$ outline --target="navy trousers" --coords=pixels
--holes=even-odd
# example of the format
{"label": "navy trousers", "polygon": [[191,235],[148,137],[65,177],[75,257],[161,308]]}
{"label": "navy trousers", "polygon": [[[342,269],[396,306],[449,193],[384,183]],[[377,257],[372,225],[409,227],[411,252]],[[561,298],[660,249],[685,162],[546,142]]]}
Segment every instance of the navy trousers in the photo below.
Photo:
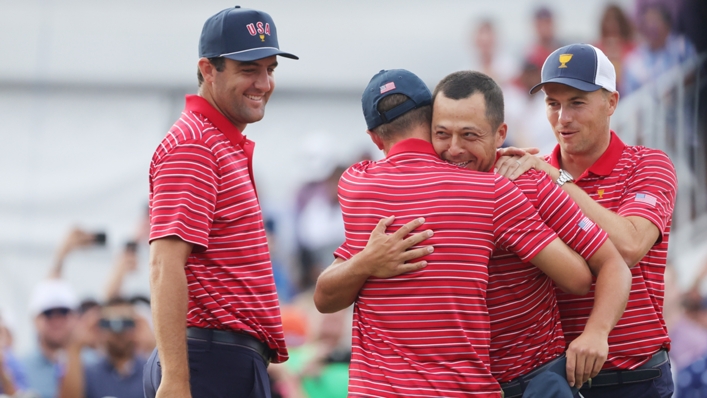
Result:
{"label": "navy trousers", "polygon": [[661,371],[661,376],[655,379],[642,382],[631,383],[613,386],[587,388],[586,383],[580,391],[585,398],[628,398],[632,397],[649,398],[669,398],[673,396],[674,387],[672,377],[670,361],[658,367]]}
{"label": "navy trousers", "polygon": [[[216,342],[187,339],[191,393],[193,398],[271,398],[270,384],[265,361],[259,354],[247,348]],[[143,381],[145,398],[154,398],[161,379],[161,370],[158,353],[155,349],[145,365],[143,373]]]}

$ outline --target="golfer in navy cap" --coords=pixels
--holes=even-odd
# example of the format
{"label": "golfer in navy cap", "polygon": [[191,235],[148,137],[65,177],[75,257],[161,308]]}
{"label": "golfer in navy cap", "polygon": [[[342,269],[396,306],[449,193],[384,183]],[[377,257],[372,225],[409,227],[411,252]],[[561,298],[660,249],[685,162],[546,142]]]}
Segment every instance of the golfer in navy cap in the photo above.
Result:
{"label": "golfer in navy cap", "polygon": [[[579,392],[586,398],[671,397],[673,392],[670,361],[667,352],[671,344],[663,316],[664,276],[677,183],[674,167],[667,155],[660,150],[625,144],[610,127],[610,118],[617,109],[619,98],[614,67],[602,51],[588,44],[573,44],[555,50],[545,61],[542,70],[542,80],[530,92],[544,91],[546,113],[558,143],[554,151],[542,159],[527,154],[517,159],[502,157],[496,165],[500,173],[513,179],[531,168],[545,171],[579,206],[583,212],[606,232],[631,269],[632,284],[626,310],[612,331],[607,326],[608,346],[599,348],[607,353],[605,362],[597,361],[584,367],[590,379]],[[578,338],[586,325],[591,312],[595,285],[588,296],[580,297],[558,292],[558,304],[567,345]]]}
{"label": "golfer in navy cap", "polygon": [[157,345],[144,370],[145,397],[245,397],[262,398],[271,396],[267,368],[270,362],[282,362],[288,359],[264,226],[253,179],[252,158],[254,143],[242,134],[246,126],[263,118],[266,104],[274,88],[274,72],[280,56],[297,59],[294,55],[280,50],[275,25],[271,17],[264,12],[236,7],[221,11],[207,20],[203,28],[199,45],[198,77],[199,85],[198,95],[187,95],[185,109],[154,153],[150,168],[150,274],[152,306]]}

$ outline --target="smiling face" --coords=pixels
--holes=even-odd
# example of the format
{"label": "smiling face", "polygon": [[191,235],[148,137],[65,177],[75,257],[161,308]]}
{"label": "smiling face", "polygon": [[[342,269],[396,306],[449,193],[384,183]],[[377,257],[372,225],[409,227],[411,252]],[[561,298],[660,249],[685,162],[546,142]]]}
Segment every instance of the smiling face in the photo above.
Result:
{"label": "smiling face", "polygon": [[601,89],[593,92],[585,92],[563,84],[555,83],[547,83],[543,87],[546,97],[546,114],[557,140],[560,145],[563,155],[578,156],[594,161],[607,149],[610,139],[609,120],[616,108],[618,101],[618,93],[608,93]]}
{"label": "smiling face", "polygon": [[506,126],[503,122],[495,130],[487,117],[484,95],[478,91],[466,98],[456,100],[445,97],[444,92],[439,92],[434,102],[432,121],[432,142],[436,152],[443,160],[474,170],[486,172],[492,170],[496,157],[496,149],[502,145],[506,134]]}
{"label": "smiling face", "polygon": [[225,69],[220,72],[208,65],[208,60],[204,59],[205,63],[200,60],[200,69],[204,77],[203,94],[204,98],[211,99],[212,104],[240,130],[243,131],[246,125],[261,120],[264,116],[265,106],[275,87],[274,72],[277,65],[276,55],[266,58],[250,62],[243,62],[226,59]]}

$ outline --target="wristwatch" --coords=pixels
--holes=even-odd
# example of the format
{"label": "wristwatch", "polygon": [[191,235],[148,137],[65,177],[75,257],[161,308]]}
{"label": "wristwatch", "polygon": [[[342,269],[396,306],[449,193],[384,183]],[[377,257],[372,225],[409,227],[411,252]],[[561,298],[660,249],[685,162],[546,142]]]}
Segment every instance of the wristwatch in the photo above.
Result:
{"label": "wristwatch", "polygon": [[574,182],[574,180],[572,176],[566,171],[562,169],[559,169],[559,176],[556,181],[556,184],[561,187],[563,185],[568,182]]}

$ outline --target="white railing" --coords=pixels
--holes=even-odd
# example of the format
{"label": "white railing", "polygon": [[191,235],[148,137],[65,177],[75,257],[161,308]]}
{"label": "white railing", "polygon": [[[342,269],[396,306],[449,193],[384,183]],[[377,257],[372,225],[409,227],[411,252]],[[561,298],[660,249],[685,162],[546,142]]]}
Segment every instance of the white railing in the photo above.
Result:
{"label": "white railing", "polygon": [[640,145],[660,149],[667,153],[675,166],[678,179],[678,190],[673,219],[673,236],[671,240],[671,254],[678,253],[696,244],[706,242],[707,228],[707,165],[704,158],[707,153],[705,140],[707,121],[707,115],[699,115],[700,106],[707,98],[700,98],[700,89],[707,84],[707,76],[704,72],[707,53],[676,66],[625,98],[621,99],[616,113],[612,117],[612,127],[627,144]]}

